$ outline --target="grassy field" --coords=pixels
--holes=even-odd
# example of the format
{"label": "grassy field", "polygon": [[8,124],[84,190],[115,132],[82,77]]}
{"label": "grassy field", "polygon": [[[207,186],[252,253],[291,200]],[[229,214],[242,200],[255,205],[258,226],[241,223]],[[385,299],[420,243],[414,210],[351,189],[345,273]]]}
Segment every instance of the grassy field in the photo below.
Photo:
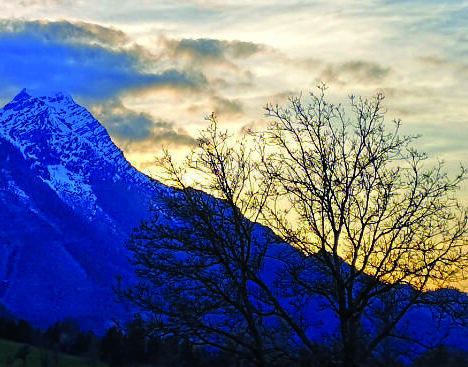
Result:
{"label": "grassy field", "polygon": [[92,366],[97,367],[105,367],[105,365],[101,363],[99,364],[86,361],[84,358],[62,354],[58,354],[51,351],[46,351],[32,346],[29,353],[26,358],[26,362],[24,365],[22,359],[13,359],[17,352],[23,345],[23,344],[13,342],[0,339],[0,366],[11,367],[44,367],[41,363],[41,357],[44,358],[47,354],[48,362],[48,367],[88,367]]}

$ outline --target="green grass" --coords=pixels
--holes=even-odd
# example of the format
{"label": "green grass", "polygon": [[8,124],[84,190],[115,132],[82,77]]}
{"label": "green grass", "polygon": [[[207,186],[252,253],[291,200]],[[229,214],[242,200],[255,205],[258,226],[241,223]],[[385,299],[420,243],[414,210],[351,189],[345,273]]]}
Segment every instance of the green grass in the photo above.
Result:
{"label": "green grass", "polygon": [[[56,366],[56,362],[58,359],[58,367],[88,367],[92,366],[97,367],[104,367],[107,365],[100,363],[87,363],[84,358],[62,354],[57,354],[51,351],[46,351],[32,346],[29,354],[27,355],[25,367],[42,367],[41,362],[41,355],[48,353],[50,361],[49,366],[52,367]],[[17,351],[21,348],[23,344],[0,339],[0,366],[10,367],[24,367],[23,360],[17,359],[10,366],[8,363],[9,358],[14,357]]]}

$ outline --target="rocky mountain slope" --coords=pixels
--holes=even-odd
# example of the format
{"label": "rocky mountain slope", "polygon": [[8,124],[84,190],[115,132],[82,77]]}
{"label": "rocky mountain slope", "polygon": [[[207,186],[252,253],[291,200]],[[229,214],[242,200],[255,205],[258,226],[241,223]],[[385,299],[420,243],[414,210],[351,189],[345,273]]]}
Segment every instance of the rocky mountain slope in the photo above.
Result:
{"label": "rocky mountain slope", "polygon": [[0,302],[16,314],[40,326],[44,326],[68,316],[76,317],[86,327],[104,327],[105,322],[123,312],[122,307],[114,305],[111,286],[117,273],[130,276],[131,270],[127,261],[124,243],[130,232],[147,213],[151,200],[163,186],[151,183],[150,179],[133,168],[125,159],[121,151],[114,145],[106,131],[88,111],[74,102],[70,96],[60,93],[50,96],[35,96],[24,90],[0,111],[0,222]]}

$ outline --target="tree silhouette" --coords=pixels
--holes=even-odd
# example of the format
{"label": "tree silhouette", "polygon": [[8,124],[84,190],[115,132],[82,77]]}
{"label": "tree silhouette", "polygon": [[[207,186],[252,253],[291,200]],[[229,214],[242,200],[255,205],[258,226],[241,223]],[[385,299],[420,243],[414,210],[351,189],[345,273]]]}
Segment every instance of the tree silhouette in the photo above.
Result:
{"label": "tree silhouette", "polygon": [[[200,148],[188,158],[187,167],[179,168],[174,165],[170,155],[166,153],[161,162],[166,171],[166,178],[178,189],[169,195],[161,195],[152,219],[144,223],[134,233],[128,247],[132,252],[132,259],[141,282],[137,287],[120,291],[120,295],[134,302],[144,310],[150,311],[153,319],[149,328],[163,336],[177,336],[198,344],[214,347],[260,366],[270,365],[277,360],[286,357],[285,340],[290,337],[276,313],[276,306],[265,307],[265,291],[270,292],[261,273],[269,243],[280,240],[260,227],[257,222],[268,193],[268,183],[260,188],[256,186],[255,163],[248,157],[255,152],[242,141],[232,147],[227,133],[219,130],[213,115],[212,123],[199,140]],[[195,172],[197,176],[203,176],[207,186],[202,188],[216,194],[217,198],[186,185],[184,181],[189,172]],[[275,297],[270,298],[278,304]]]}
{"label": "tree silhouette", "polygon": [[[288,108],[267,105],[266,110],[271,120],[269,127],[261,136],[266,146],[262,161],[264,180],[274,182],[275,189],[267,204],[266,222],[286,241],[315,261],[299,264],[290,264],[291,285],[299,292],[322,295],[340,319],[343,365],[351,366],[368,356],[390,335],[396,336],[395,327],[415,304],[433,304],[433,294],[424,290],[450,285],[462,279],[467,262],[467,212],[453,195],[467,175],[463,167],[457,176],[450,178],[444,170],[443,163],[427,164],[427,155],[419,152],[413,146],[415,137],[400,135],[400,121],[395,121],[390,130],[384,122],[383,95],[378,94],[372,99],[350,97],[350,105],[346,107],[329,103],[325,95],[325,87],[321,86],[319,95],[311,94],[311,102],[304,105],[300,98],[291,98]],[[375,318],[379,314],[380,322],[372,332],[364,332],[362,322],[365,317]],[[310,282],[309,271],[321,271],[327,275],[323,281]]]}
{"label": "tree silhouette", "polygon": [[[288,108],[268,105],[266,110],[271,122],[265,131],[234,139],[219,129],[214,115],[210,116],[211,126],[201,134],[197,148],[182,167],[176,166],[167,152],[161,162],[165,170],[164,180],[177,188],[172,194],[162,195],[155,204],[155,216],[134,232],[129,247],[140,283],[131,289],[120,290],[120,295],[134,302],[152,318],[150,328],[161,335],[180,335],[193,343],[214,346],[260,366],[288,361],[300,362],[299,351],[308,350],[310,356],[318,350],[311,332],[313,315],[307,313],[314,299],[319,298],[336,317],[340,337],[335,349],[334,363],[347,367],[356,366],[372,356],[377,357],[380,348],[391,346],[391,341],[413,339],[399,326],[409,312],[423,306],[447,313],[456,320],[466,321],[466,298],[455,292],[428,292],[430,288],[446,286],[462,279],[468,256],[466,251],[467,213],[453,195],[466,175],[464,169],[453,179],[446,174],[442,163],[427,164],[427,157],[413,147],[415,137],[400,135],[398,120],[389,130],[384,120],[381,94],[369,100],[351,96],[348,108],[328,103],[323,86],[318,95],[310,94],[311,102],[303,106],[300,98],[291,98]],[[269,225],[274,233],[262,227],[258,223]]]}

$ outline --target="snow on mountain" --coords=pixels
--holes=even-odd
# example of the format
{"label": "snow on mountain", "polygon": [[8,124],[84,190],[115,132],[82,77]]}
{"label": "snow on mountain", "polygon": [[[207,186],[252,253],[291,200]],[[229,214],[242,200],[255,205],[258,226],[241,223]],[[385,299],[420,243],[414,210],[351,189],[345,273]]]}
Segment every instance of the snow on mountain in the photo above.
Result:
{"label": "snow on mountain", "polygon": [[61,93],[40,96],[23,89],[14,99],[0,110],[0,243],[0,302],[17,315],[31,321],[39,326],[46,326],[65,317],[72,316],[80,320],[83,325],[101,331],[106,321],[124,312],[123,305],[114,305],[112,289],[117,273],[131,278],[132,271],[126,259],[127,253],[124,244],[130,232],[148,213],[148,209],[154,196],[167,189],[151,180],[131,166],[100,124],[85,108],[75,103],[71,96]]}
{"label": "snow on mountain", "polygon": [[[121,168],[129,168],[129,164],[123,157],[121,152],[112,142],[104,128],[85,108],[75,103],[71,96],[61,93],[50,96],[34,97],[24,88],[12,101],[3,108],[0,115],[3,122],[0,128],[6,138],[22,147],[22,150],[32,156],[47,143],[47,148],[51,149],[51,156],[67,166],[77,164],[79,158],[94,159],[100,159],[112,165],[116,165]],[[39,143],[39,147],[34,148],[30,143]]]}
{"label": "snow on mountain", "polygon": [[115,146],[104,128],[85,108],[75,103],[71,96],[61,93],[57,93],[51,96],[34,96],[24,88],[15,98],[0,111],[0,135],[9,141],[21,151],[26,160],[30,161],[32,169],[69,205],[73,208],[78,207],[91,219],[98,213],[102,213],[102,209],[97,204],[97,199],[90,185],[90,180],[103,174],[106,179],[119,180],[124,177],[129,183],[143,184],[148,181],[146,176],[139,174],[125,159],[121,151]]}

